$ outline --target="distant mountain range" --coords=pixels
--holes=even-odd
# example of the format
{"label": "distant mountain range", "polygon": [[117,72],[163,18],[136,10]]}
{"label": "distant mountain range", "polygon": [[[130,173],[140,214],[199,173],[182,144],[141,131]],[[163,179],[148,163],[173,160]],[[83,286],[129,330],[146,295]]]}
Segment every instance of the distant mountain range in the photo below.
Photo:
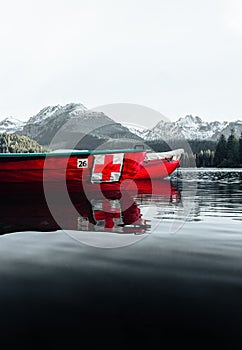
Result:
{"label": "distant mountain range", "polygon": [[130,127],[130,130],[134,133],[139,136],[143,136],[146,141],[150,141],[162,139],[165,140],[172,138],[178,138],[182,135],[186,140],[208,140],[217,141],[222,133],[227,137],[231,134],[231,129],[234,129],[235,133],[240,137],[242,130],[242,121],[238,120],[233,122],[221,122],[217,121],[209,122],[205,122],[197,116],[188,115],[173,122],[166,122],[162,120],[156,125],[150,129],[145,129],[141,130],[140,128]]}
{"label": "distant mountain range", "polygon": [[22,122],[12,117],[6,118],[0,122],[0,133],[15,133],[26,136],[37,141],[40,145],[49,146],[57,132],[57,136],[52,147],[57,148],[65,148],[72,147],[76,140],[82,140],[76,146],[77,148],[84,147],[89,148],[99,146],[108,142],[109,146],[116,147],[126,147],[133,143],[138,143],[141,141],[167,140],[171,138],[178,138],[182,136],[188,140],[212,140],[217,141],[222,133],[228,138],[233,128],[239,137],[242,131],[242,121],[238,120],[233,122],[221,122],[217,121],[209,122],[205,122],[197,116],[188,115],[173,122],[169,122],[161,121],[151,129],[142,129],[128,124],[122,125],[116,122],[101,112],[89,110],[81,104],[70,103],[64,106],[59,105],[46,107],[42,109],[39,113],[32,117],[26,122]]}

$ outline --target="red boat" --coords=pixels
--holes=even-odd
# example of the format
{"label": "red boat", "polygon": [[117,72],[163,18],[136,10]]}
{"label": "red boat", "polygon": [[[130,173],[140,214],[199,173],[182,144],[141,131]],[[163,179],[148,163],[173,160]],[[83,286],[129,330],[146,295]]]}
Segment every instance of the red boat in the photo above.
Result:
{"label": "red boat", "polygon": [[160,179],[165,178],[172,174],[178,167],[180,164],[182,156],[184,152],[183,148],[171,151],[167,152],[163,152],[157,153],[147,152],[141,168],[137,174],[135,179]]}
{"label": "red boat", "polygon": [[128,179],[142,180],[147,179],[160,179],[168,176],[179,166],[181,156],[184,150],[176,150],[171,152],[157,153],[153,153],[140,149],[125,149],[121,150],[98,150],[90,151],[86,150],[76,151],[77,150],[58,151],[46,153],[18,153],[0,154],[0,183],[19,183],[54,182],[58,181],[73,182],[77,181],[82,184],[96,184],[119,184]]}

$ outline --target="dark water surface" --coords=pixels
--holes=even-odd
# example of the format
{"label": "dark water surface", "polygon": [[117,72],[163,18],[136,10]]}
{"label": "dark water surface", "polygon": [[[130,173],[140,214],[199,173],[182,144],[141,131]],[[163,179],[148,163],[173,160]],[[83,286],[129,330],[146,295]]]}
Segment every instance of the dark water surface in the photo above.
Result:
{"label": "dark water surface", "polygon": [[[117,193],[112,193],[108,199],[92,198],[88,200],[79,194],[71,197],[77,212],[73,213],[61,205],[61,196],[58,201],[57,217],[62,219],[63,231],[52,217],[42,197],[36,192],[26,195],[18,189],[1,188],[0,241],[0,341],[20,344],[55,348],[65,342],[70,348],[109,347],[128,347],[142,345],[157,348],[171,348],[177,343],[196,348],[200,345],[208,347],[222,345],[228,349],[241,349],[242,311],[242,171],[205,170],[187,171],[173,175],[171,181],[155,183],[155,194],[150,194],[146,186],[134,194],[130,192],[132,207],[125,205],[128,199],[122,200]],[[104,212],[108,205],[111,209]]]}

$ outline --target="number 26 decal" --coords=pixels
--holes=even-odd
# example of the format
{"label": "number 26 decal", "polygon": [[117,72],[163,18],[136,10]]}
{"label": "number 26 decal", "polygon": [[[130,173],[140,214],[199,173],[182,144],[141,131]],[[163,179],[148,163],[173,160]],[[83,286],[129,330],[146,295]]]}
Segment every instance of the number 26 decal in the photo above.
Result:
{"label": "number 26 decal", "polygon": [[81,159],[77,159],[77,168],[88,168],[88,158],[83,158]]}

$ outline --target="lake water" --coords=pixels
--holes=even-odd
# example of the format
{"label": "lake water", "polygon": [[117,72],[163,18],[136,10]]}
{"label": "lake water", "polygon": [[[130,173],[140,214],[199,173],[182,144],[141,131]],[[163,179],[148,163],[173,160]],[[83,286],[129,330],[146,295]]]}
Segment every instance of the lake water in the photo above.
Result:
{"label": "lake water", "polygon": [[68,207],[56,188],[53,202],[46,204],[45,197],[35,188],[27,192],[24,186],[1,187],[0,221],[0,308],[1,312],[0,331],[1,339],[9,344],[13,341],[34,347],[37,343],[43,346],[50,345],[54,348],[66,342],[71,347],[83,347],[88,341],[88,347],[103,344],[111,347],[138,345],[164,347],[167,340],[172,347],[177,341],[195,348],[200,344],[207,347],[223,345],[228,349],[241,349],[242,306],[242,171],[238,169],[231,170],[222,169],[187,169],[175,173],[170,180],[158,181],[151,184],[141,184],[128,191],[108,193],[103,197],[94,193],[84,195],[74,190],[71,196],[72,207]]}

